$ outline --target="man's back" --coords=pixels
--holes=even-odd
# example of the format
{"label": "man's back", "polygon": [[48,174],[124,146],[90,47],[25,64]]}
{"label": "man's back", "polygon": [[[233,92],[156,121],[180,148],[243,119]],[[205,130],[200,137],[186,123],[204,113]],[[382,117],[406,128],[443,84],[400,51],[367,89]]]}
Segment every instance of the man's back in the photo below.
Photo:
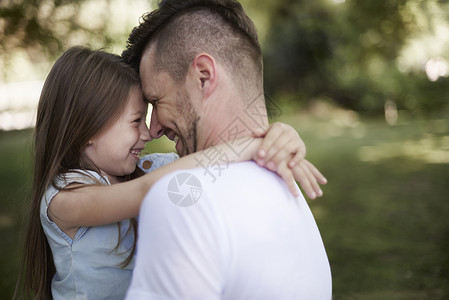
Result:
{"label": "man's back", "polygon": [[[318,229],[308,206],[303,197],[294,198],[277,175],[259,167],[253,161],[229,165],[214,182],[204,169],[182,170],[168,175],[159,181],[147,195],[141,211],[137,262],[128,298],[164,299],[331,299],[331,278],[329,264]],[[191,200],[196,203],[187,207],[181,207]],[[184,197],[191,191],[190,197]]]}

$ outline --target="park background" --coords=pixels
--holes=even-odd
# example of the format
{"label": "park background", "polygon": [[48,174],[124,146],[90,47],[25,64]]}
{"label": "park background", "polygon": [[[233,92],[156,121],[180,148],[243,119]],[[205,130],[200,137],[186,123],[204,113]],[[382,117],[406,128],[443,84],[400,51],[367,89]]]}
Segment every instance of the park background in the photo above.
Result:
{"label": "park background", "polygon": [[[241,0],[243,6],[257,26],[264,54],[266,96],[272,121],[280,120],[295,127],[307,145],[307,158],[319,167],[330,183],[323,187],[325,196],[309,202],[324,240],[332,270],[334,299],[449,299],[449,73],[449,0]],[[141,0],[1,0],[0,5],[0,299],[10,299],[18,273],[25,215],[30,187],[32,167],[32,126],[39,94],[45,77],[57,57],[69,46],[83,44],[120,54],[124,48],[128,34],[142,13],[155,7],[154,3]],[[172,143],[164,139],[153,142],[146,152],[173,151]]]}

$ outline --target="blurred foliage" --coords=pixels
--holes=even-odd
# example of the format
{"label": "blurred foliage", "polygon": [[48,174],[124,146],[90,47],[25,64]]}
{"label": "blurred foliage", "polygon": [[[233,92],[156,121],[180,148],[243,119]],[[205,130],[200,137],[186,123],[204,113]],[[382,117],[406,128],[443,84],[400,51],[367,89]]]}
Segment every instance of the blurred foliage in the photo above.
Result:
{"label": "blurred foliage", "polygon": [[[311,1],[297,0],[276,1],[268,15],[270,27],[264,43],[265,79],[267,93],[279,99],[292,94],[306,103],[318,98],[332,99],[345,107],[362,112],[383,113],[386,100],[397,102],[398,108],[417,112],[423,114],[439,110],[446,105],[449,94],[449,80],[446,73],[433,82],[426,75],[425,65],[428,60],[442,56],[447,69],[449,44],[447,39],[441,48],[435,43],[437,50],[429,51],[422,40],[414,50],[404,53],[413,41],[425,36],[438,38],[436,31],[442,28],[448,30],[449,1],[397,0],[384,0],[374,1],[352,0],[341,1],[321,0]],[[402,56],[411,56],[417,52],[423,57],[418,63]],[[399,64],[405,60],[405,67]]]}
{"label": "blurred foliage", "polygon": [[[443,109],[449,97],[449,1],[445,0],[317,0],[313,1],[299,0],[241,0],[242,4],[255,22],[260,34],[264,50],[266,91],[273,99],[306,105],[318,99],[327,99],[345,107],[360,112],[379,114],[384,112],[384,106],[387,101],[395,103],[399,110],[406,110],[422,116]],[[7,68],[14,68],[12,57],[18,48],[25,49],[32,63],[36,64],[45,59],[53,61],[68,46],[88,43],[95,47],[108,47],[115,44],[122,50],[129,30],[120,31],[110,29],[118,26],[118,16],[111,14],[111,7],[117,7],[119,2],[114,0],[1,0],[0,5],[0,66],[7,79]],[[429,71],[437,73],[429,77],[427,64],[434,59],[440,64]],[[152,3],[156,1],[139,0],[131,3]],[[118,14],[125,14],[122,8]],[[130,26],[137,25],[137,19]],[[124,9],[131,7],[129,3]]]}
{"label": "blurred foliage", "polygon": [[[42,54],[53,57],[59,54],[70,37],[80,32],[94,35],[95,30],[86,28],[86,24],[81,24],[76,16],[80,14],[80,5],[84,0],[76,1],[78,2],[59,0],[54,1],[36,0],[4,0],[0,5],[0,47],[2,54],[7,57],[11,54],[18,48],[25,48],[31,59],[40,59]],[[101,27],[97,29],[97,33],[101,36],[101,29],[105,29]],[[107,37],[103,37],[105,43],[107,43]]]}
{"label": "blurred foliage", "polygon": [[[7,70],[15,67],[13,58],[18,49],[24,50],[32,64],[44,63],[55,60],[64,50],[73,45],[86,44],[95,48],[104,48],[108,49],[118,44],[122,49],[132,26],[138,23],[136,17],[130,27],[123,19],[124,14],[122,7],[127,8],[137,2],[131,1],[126,4],[113,0],[1,0],[0,5],[0,62],[3,66],[4,78],[8,77]],[[138,1],[146,3],[143,7],[149,8],[148,1]]]}

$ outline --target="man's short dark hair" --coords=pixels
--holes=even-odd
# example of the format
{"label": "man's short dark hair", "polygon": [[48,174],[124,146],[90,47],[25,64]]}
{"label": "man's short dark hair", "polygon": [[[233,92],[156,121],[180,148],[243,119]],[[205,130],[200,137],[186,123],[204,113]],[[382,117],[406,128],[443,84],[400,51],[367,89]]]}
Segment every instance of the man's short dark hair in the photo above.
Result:
{"label": "man's short dark hair", "polygon": [[210,53],[216,60],[231,71],[238,81],[246,81],[253,78],[256,87],[262,89],[262,54],[255,27],[253,23],[245,13],[239,2],[232,0],[166,0],[160,2],[158,9],[143,16],[140,25],[134,28],[128,39],[126,50],[122,54],[123,59],[138,71],[141,58],[144,51],[149,43],[155,46],[155,69],[166,71],[177,83],[185,78],[188,68],[197,53],[202,52]]}

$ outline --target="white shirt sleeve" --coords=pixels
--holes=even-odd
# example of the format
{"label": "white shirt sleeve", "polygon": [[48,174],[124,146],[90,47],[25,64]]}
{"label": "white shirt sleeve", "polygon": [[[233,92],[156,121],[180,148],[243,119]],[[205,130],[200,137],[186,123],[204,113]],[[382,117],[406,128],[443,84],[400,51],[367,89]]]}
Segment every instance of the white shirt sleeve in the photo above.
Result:
{"label": "white shirt sleeve", "polygon": [[145,299],[220,299],[225,275],[226,260],[224,235],[219,219],[213,207],[209,205],[207,195],[203,194],[200,201],[194,205],[187,207],[179,207],[169,199],[167,188],[169,180],[174,176],[169,174],[156,183],[145,198],[141,208],[139,228],[139,237],[137,249],[136,267],[133,274],[133,278],[126,300]]}

